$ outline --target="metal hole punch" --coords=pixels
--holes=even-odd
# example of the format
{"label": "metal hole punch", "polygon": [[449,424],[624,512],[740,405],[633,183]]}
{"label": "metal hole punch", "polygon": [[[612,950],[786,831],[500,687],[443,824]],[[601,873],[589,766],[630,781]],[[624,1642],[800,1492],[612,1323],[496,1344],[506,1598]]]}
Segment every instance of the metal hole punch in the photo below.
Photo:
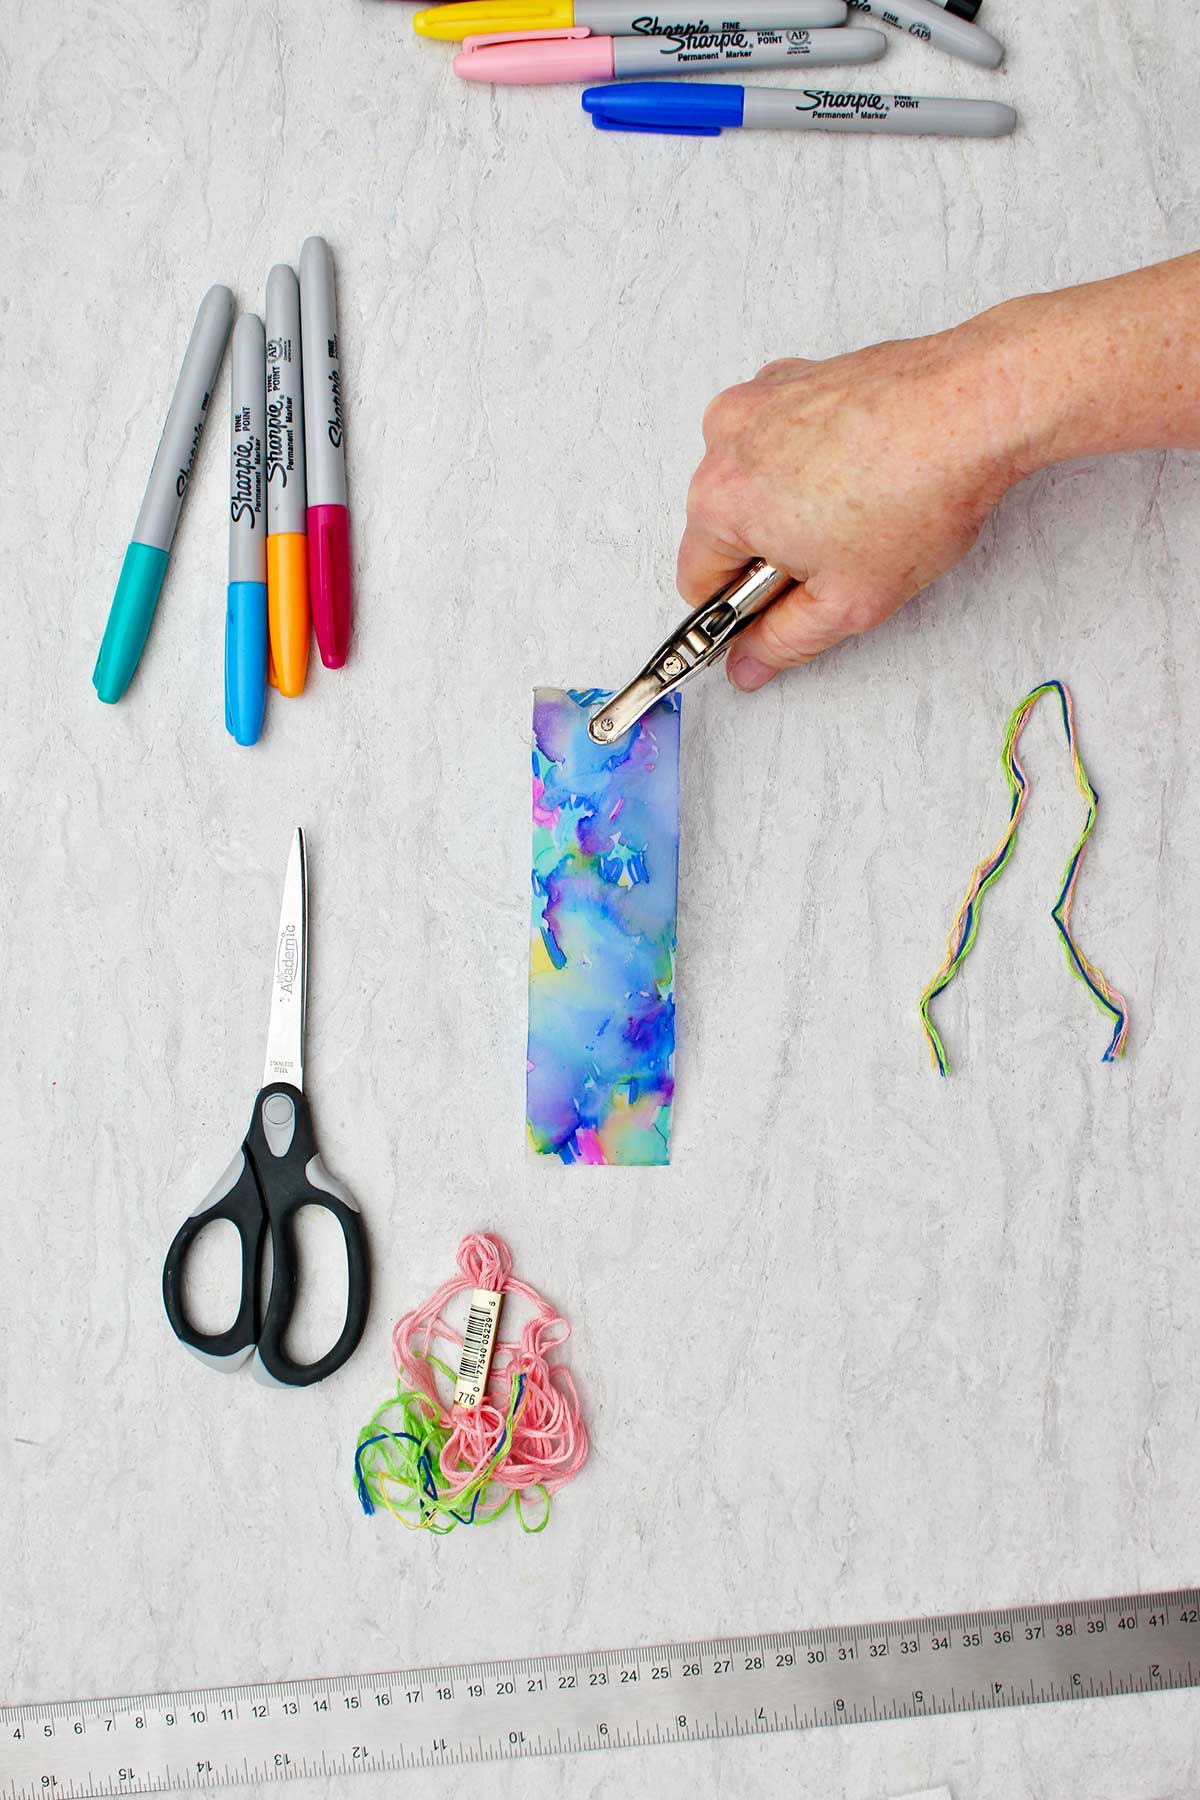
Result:
{"label": "metal hole punch", "polygon": [[656,651],[637,676],[591,715],[587,729],[592,741],[602,746],[614,743],[630,731],[652,706],[692,676],[720,659],[732,641],[760,612],[795,585],[793,577],[762,560],[755,560],[736,579],[693,611]]}

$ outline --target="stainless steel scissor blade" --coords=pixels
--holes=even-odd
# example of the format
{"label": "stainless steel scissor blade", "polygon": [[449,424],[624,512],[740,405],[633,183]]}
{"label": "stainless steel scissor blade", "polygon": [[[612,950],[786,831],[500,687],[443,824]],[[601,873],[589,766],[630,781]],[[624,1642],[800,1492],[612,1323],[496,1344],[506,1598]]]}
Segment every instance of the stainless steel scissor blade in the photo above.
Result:
{"label": "stainless steel scissor blade", "polygon": [[303,1091],[303,1059],[307,969],[307,864],[304,831],[297,827],[291,847],[285,879],[272,976],[272,996],[263,1086],[283,1082]]}

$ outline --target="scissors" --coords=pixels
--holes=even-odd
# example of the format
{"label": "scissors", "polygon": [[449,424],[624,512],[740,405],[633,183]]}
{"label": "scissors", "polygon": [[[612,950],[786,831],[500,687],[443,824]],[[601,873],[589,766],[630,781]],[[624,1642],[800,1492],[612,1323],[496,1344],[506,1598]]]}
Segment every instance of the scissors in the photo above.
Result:
{"label": "scissors", "polygon": [[[239,1367],[256,1352],[253,1374],[265,1383],[299,1387],[317,1382],[342,1367],[360,1341],[368,1313],[370,1282],[366,1236],[357,1205],[345,1185],[326,1171],[318,1150],[310,1113],[303,1091],[303,1050],[307,971],[307,864],[304,832],[297,828],[289,854],[272,975],[272,997],[264,1075],[245,1140],[223,1176],[177,1232],[163,1266],[163,1297],[168,1319],[177,1337],[201,1360],[220,1371]],[[295,1215],[304,1206],[318,1206],[334,1216],[343,1232],[348,1272],[347,1310],[342,1331],[333,1347],[311,1364],[298,1363],[285,1352],[284,1341],[296,1302],[300,1273],[295,1233]],[[204,1228],[225,1219],[237,1228],[241,1245],[241,1297],[235,1322],[223,1332],[208,1335],[193,1327],[183,1307],[184,1274],[188,1255]],[[261,1267],[269,1231],[273,1266],[265,1311],[261,1303]]]}
{"label": "scissors", "polygon": [[795,585],[793,577],[758,558],[749,564],[735,579],[693,611],[659,647],[635,678],[600,706],[588,721],[588,732],[593,741],[603,746],[621,739],[657,701],[681,686],[687,679],[719,660],[732,641],[763,609]]}

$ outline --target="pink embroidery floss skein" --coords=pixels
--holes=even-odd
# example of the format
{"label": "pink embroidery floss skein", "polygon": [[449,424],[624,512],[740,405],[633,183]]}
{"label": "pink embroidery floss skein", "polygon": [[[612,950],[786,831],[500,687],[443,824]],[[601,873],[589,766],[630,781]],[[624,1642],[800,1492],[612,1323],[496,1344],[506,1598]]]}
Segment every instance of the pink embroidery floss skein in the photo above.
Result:
{"label": "pink embroidery floss skein", "polygon": [[[539,1532],[548,1521],[550,1497],[581,1470],[590,1448],[571,1372],[548,1359],[570,1337],[570,1326],[536,1290],[513,1276],[511,1252],[501,1239],[482,1232],[464,1237],[457,1255],[459,1274],[440,1286],[421,1307],[400,1317],[392,1333],[398,1392],[380,1407],[360,1433],[355,1461],[356,1486],[366,1514],[383,1505],[409,1527],[445,1534],[459,1524],[489,1523],[512,1505],[524,1531]],[[494,1337],[505,1295],[520,1297],[533,1310],[515,1340]],[[454,1330],[442,1313],[458,1295],[469,1291],[473,1299],[465,1333]],[[449,1346],[454,1367],[432,1351],[437,1343]]]}

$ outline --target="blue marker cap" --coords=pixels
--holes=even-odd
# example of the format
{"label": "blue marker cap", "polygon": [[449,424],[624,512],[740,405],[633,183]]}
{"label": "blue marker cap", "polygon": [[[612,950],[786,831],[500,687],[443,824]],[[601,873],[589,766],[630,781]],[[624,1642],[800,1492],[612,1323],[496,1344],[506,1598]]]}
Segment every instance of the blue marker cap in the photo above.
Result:
{"label": "blue marker cap", "polygon": [[266,463],[266,346],[263,322],[255,314],[240,314],[233,331],[231,383],[229,554],[225,641],[225,712],[227,729],[240,746],[256,744],[262,727],[267,685],[269,604],[268,600],[265,495]]}
{"label": "blue marker cap", "polygon": [[701,137],[717,137],[723,128],[743,125],[744,89],[740,86],[721,84],[688,85],[650,81],[607,84],[584,90],[581,104],[597,129]]}
{"label": "blue marker cap", "polygon": [[267,679],[268,633],[268,601],[266,583],[233,581],[227,588],[225,644],[225,726],[239,745],[250,746],[258,741],[264,717]]}

